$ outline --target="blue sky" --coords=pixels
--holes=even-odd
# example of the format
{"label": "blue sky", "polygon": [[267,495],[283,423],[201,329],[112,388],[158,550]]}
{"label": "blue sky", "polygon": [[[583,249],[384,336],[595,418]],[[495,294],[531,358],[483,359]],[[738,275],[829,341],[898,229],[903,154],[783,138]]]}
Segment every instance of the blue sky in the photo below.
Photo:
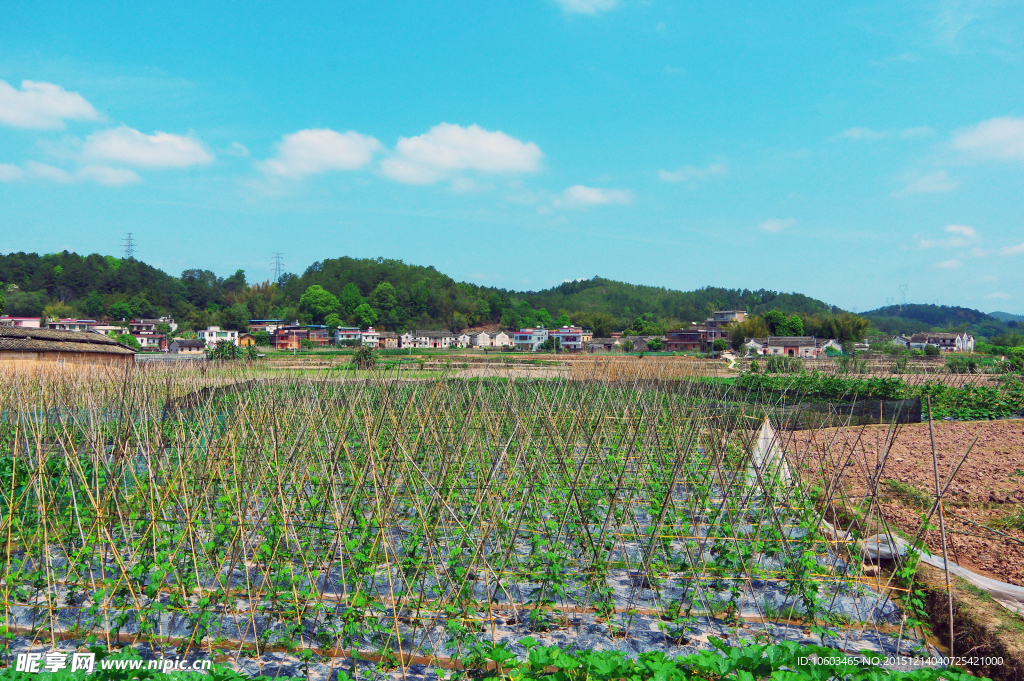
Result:
{"label": "blue sky", "polygon": [[419,3],[381,1],[370,3],[200,3],[14,2],[6,5],[0,33],[0,251],[116,253],[126,231],[134,233],[138,257],[173,274],[194,266],[225,274],[244,268],[252,281],[269,277],[271,252],[284,252],[285,269],[299,273],[316,260],[340,256],[397,258],[435,267],[459,280],[523,290],[594,276],[687,290],[709,285],[798,291],[861,312],[884,304],[908,284],[907,300],[1024,312],[1024,11],[1022,2],[877,2],[822,9],[821,3],[686,3],[663,0],[543,0]]}

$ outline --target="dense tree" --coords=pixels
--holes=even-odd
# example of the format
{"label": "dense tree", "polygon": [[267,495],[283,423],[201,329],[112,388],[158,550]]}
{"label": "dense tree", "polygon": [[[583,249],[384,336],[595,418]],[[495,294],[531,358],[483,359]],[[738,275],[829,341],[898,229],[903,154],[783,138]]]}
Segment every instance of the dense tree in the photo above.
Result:
{"label": "dense tree", "polygon": [[319,285],[312,285],[307,288],[300,298],[300,304],[303,309],[311,314],[315,322],[322,322],[327,315],[336,312],[339,308],[340,304],[338,298],[328,291]]}
{"label": "dense tree", "polygon": [[376,323],[378,316],[377,314],[369,304],[365,303],[356,308],[353,314],[359,322],[362,327],[369,327]]}

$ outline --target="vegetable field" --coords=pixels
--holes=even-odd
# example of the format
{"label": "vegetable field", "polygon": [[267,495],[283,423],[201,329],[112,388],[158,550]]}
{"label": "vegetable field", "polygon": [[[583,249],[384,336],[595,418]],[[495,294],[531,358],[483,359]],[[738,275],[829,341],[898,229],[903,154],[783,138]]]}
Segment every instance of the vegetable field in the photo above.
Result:
{"label": "vegetable field", "polygon": [[740,643],[820,643],[844,650],[929,656],[902,581],[867,580],[855,541],[885,530],[858,520],[836,528],[821,515],[831,505],[827,480],[812,489],[796,473],[806,456],[842,456],[841,451],[784,456],[786,432],[765,439],[775,406],[769,401],[723,411],[734,387],[724,382],[679,379],[671,391],[636,381],[515,380],[498,374],[480,379],[393,380],[383,373],[370,380],[263,379],[241,366],[230,380],[207,381],[205,372],[179,368],[130,373],[4,375],[0,404],[0,533],[3,537],[2,623],[10,635],[53,642],[60,637],[226,651],[254,658],[272,650],[359,670],[356,659],[370,660],[380,669],[403,669],[413,662],[460,666],[494,660],[495,649],[526,657],[521,640],[564,648],[681,655],[712,649],[709,637]]}

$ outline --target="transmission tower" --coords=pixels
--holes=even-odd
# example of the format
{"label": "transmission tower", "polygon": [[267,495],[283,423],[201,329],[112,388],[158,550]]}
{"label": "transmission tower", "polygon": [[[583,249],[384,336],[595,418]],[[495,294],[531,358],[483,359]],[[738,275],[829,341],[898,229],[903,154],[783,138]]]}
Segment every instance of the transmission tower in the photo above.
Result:
{"label": "transmission tower", "polygon": [[909,288],[909,284],[899,284],[899,289],[901,293],[901,297],[900,312],[902,312],[907,303],[906,302],[906,293]]}
{"label": "transmission tower", "polygon": [[135,242],[132,237],[132,233],[128,232],[126,237],[123,241],[124,257],[126,259],[132,258],[134,256],[134,252]]}
{"label": "transmission tower", "polygon": [[892,297],[886,297],[885,299],[886,303],[886,307],[891,307],[894,302],[894,298]]}
{"label": "transmission tower", "polygon": [[272,253],[272,259],[271,266],[274,273],[274,282],[276,282],[280,279],[284,253],[277,252]]}

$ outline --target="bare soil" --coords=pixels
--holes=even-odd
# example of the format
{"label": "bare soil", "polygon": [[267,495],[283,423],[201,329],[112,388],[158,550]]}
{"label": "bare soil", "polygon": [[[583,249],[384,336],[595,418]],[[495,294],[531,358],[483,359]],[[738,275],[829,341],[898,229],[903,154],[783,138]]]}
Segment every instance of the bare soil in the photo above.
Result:
{"label": "bare soil", "polygon": [[[1024,419],[980,422],[936,422],[934,428],[940,485],[944,485],[976,437],[976,443],[946,492],[944,507],[948,550],[953,561],[983,575],[1024,587],[1024,517]],[[797,431],[789,451],[807,467],[800,466],[806,482],[826,489],[831,481],[841,478],[836,504],[842,505],[841,496],[855,503],[868,495],[869,478],[873,477],[885,448],[887,426],[866,426],[845,430]],[[935,477],[928,423],[903,425],[897,434],[877,485],[879,509],[884,520],[911,537],[917,536],[922,526],[922,516],[935,498]],[[923,536],[932,554],[942,555],[942,543],[937,513]],[[1006,523],[1015,516],[1017,528]]]}

